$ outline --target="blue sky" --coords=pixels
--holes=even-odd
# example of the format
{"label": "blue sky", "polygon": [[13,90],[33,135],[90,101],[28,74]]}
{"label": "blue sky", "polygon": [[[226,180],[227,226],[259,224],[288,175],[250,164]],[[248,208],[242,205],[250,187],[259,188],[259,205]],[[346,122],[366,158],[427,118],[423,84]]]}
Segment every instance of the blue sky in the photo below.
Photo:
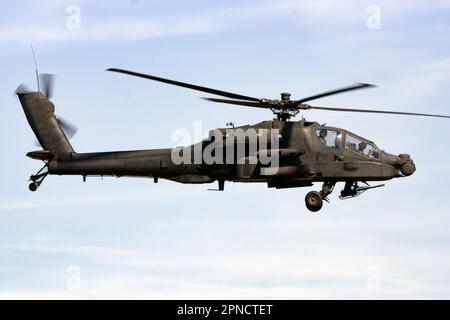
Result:
{"label": "blue sky", "polygon": [[[35,148],[32,134],[13,91],[22,82],[35,86],[33,64],[29,44],[33,42],[40,71],[57,74],[54,101],[58,113],[81,127],[71,143],[78,152],[174,147],[170,134],[178,128],[193,129],[195,121],[200,121],[205,131],[232,121],[238,125],[255,123],[272,117],[267,111],[217,105],[200,100],[200,93],[103,71],[109,67],[122,67],[258,97],[276,97],[285,90],[297,98],[360,81],[377,84],[379,88],[316,100],[315,105],[387,109],[418,112],[450,114],[450,78],[450,1],[152,1],[134,0],[89,2],[47,0],[43,1],[1,2],[8,10],[0,11],[0,88],[0,139],[2,178],[0,185],[0,298],[214,298],[450,298],[450,224],[447,181],[450,177],[449,120],[305,111],[305,118],[350,130],[373,141],[391,153],[410,153],[418,168],[412,177],[388,182],[386,187],[367,192],[359,198],[341,201],[335,192],[319,214],[308,213],[304,206],[304,196],[311,189],[269,190],[264,184],[227,184],[223,193],[205,191],[210,185],[191,186],[162,181],[156,185],[146,179],[89,178],[85,184],[80,177],[49,177],[35,194],[27,190],[27,178],[41,166],[24,155]],[[69,30],[66,26],[70,4],[80,8],[80,29]],[[380,30],[367,28],[368,6],[375,4],[380,11]],[[69,266],[76,266],[82,275],[79,289],[67,288]]]}

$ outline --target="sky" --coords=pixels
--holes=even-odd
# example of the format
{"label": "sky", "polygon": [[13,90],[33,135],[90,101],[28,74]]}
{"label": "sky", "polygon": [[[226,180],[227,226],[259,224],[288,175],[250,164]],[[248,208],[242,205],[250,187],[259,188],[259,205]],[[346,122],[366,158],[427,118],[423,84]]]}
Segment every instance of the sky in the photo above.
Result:
{"label": "sky", "polygon": [[347,129],[369,139],[392,154],[410,153],[418,169],[411,177],[388,181],[385,187],[366,192],[353,200],[338,200],[340,184],[319,213],[311,213],[304,207],[304,195],[311,190],[320,190],[320,183],[310,188],[274,190],[263,184],[226,183],[224,192],[210,192],[211,185],[184,185],[162,180],[156,185],[151,179],[93,178],[49,176],[35,194],[28,191],[28,177],[41,168],[41,163],[24,157],[27,152],[37,149],[19,102],[12,93],[21,82],[36,88],[30,42],[34,46],[39,72],[56,74],[54,101],[57,113],[80,127],[71,142],[77,152],[84,152],[175,147],[171,134],[178,129],[192,130],[200,122],[204,133],[232,121],[241,126],[273,118],[269,111],[214,104],[201,100],[202,93],[103,71],[110,67],[125,68],[257,97],[278,98],[280,92],[289,91],[294,99],[359,82],[375,83],[379,87],[316,100],[314,105],[450,114],[450,0],[421,1],[288,1],[155,1],[133,0],[107,1],[1,1],[0,24],[0,141],[2,177],[0,185],[0,299],[264,299],[450,299],[450,209],[448,198],[450,175],[449,120],[307,110],[296,116]]}

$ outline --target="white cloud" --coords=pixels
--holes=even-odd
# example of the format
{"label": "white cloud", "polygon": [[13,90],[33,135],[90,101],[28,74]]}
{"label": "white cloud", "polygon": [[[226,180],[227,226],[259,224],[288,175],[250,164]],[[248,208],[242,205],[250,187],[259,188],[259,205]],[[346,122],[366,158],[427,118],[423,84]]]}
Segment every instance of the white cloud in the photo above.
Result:
{"label": "white cloud", "polygon": [[[46,299],[50,298],[67,299],[77,298],[84,299],[200,299],[264,299],[347,298],[351,297],[370,298],[377,296],[381,298],[420,297],[427,291],[445,293],[446,284],[436,285],[427,285],[417,278],[416,271],[429,267],[421,263],[413,268],[402,263],[397,265],[385,259],[382,263],[377,260],[381,276],[381,289],[377,291],[367,288],[368,270],[372,265],[364,257],[357,259],[336,252],[319,260],[311,256],[304,256],[296,259],[280,260],[275,256],[226,257],[221,260],[193,257],[187,259],[160,257],[154,257],[155,264],[144,263],[147,269],[145,273],[134,268],[124,269],[120,273],[108,271],[112,266],[107,264],[102,265],[102,271],[93,270],[91,265],[81,267],[82,281],[83,285],[80,291],[54,290],[20,290],[0,291],[0,299]],[[392,274],[392,270],[404,270],[402,274]],[[266,264],[273,260],[272,266]],[[302,258],[311,260],[306,263]],[[306,271],[304,265],[308,265]]]}
{"label": "white cloud", "polygon": [[[50,196],[42,197],[38,199],[30,198],[18,200],[0,202],[0,213],[9,213],[22,210],[43,209],[66,207],[88,206],[99,205],[122,204],[136,204],[151,203],[154,201],[169,198],[173,198],[174,189],[183,187],[174,182],[169,182],[172,189],[160,187],[150,191],[146,190],[130,190],[125,193],[100,193],[85,195],[87,194],[74,196],[72,195]],[[191,197],[195,191],[191,190],[185,190],[177,195],[178,199]]]}
{"label": "white cloud", "polygon": [[156,195],[151,195],[141,192],[125,194],[110,194],[72,197],[58,198],[47,198],[35,200],[31,199],[0,203],[0,212],[8,212],[20,210],[42,209],[51,208],[92,205],[111,204],[129,203],[147,201],[151,201],[151,199],[156,199]]}
{"label": "white cloud", "polygon": [[124,21],[116,23],[108,23],[91,27],[83,27],[79,30],[68,30],[61,26],[55,27],[46,26],[42,27],[2,27],[0,30],[0,43],[21,42],[30,43],[59,42],[85,40],[88,41],[106,41],[110,40],[115,41],[121,41],[126,40],[130,41],[148,39],[164,36],[170,36],[206,33],[211,32],[215,28],[206,21],[186,19],[173,24],[166,24],[144,20],[138,21]]}
{"label": "white cloud", "polygon": [[445,85],[450,82],[450,58],[446,58],[442,59],[438,59],[430,62],[424,62],[410,66],[406,66],[399,72],[400,78],[398,79],[394,89],[399,95],[407,98],[410,102],[423,105],[423,99],[430,95],[443,89]]}
{"label": "white cloud", "polygon": [[[313,26],[318,25],[337,24],[343,26],[360,23],[363,28],[367,17],[366,6],[359,1],[301,1],[290,0],[286,1],[270,1],[248,5],[211,8],[203,13],[192,13],[167,15],[163,17],[153,16],[146,18],[129,18],[123,15],[119,16],[95,16],[90,19],[83,14],[85,8],[90,6],[86,3],[81,4],[81,30],[70,30],[66,28],[65,21],[60,18],[64,6],[56,4],[51,0],[45,10],[35,10],[19,24],[3,24],[0,28],[0,43],[8,43],[21,42],[30,43],[76,41],[131,41],[149,39],[158,37],[203,34],[226,30],[235,29],[251,21],[267,21],[292,17],[298,18],[299,22]],[[416,2],[408,2],[396,3],[381,1],[378,5],[388,14],[398,18],[410,12],[418,9]],[[447,1],[435,1],[426,5],[429,7],[444,8],[449,5]],[[55,22],[48,18],[52,14],[59,17]],[[40,21],[35,25],[33,21]]]}

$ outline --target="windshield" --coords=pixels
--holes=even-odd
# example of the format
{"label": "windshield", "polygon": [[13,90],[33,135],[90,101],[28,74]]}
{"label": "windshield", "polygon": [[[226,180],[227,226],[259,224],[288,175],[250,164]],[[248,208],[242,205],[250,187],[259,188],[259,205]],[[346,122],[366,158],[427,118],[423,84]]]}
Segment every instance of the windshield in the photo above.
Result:
{"label": "windshield", "polygon": [[365,140],[354,135],[350,133],[347,133],[346,137],[345,148],[358,153],[367,157],[378,160],[380,157],[380,152],[377,147]]}
{"label": "windshield", "polygon": [[341,139],[342,135],[340,131],[334,129],[320,128],[321,129],[316,129],[315,132],[320,141],[328,147],[333,148],[340,148],[341,146]]}

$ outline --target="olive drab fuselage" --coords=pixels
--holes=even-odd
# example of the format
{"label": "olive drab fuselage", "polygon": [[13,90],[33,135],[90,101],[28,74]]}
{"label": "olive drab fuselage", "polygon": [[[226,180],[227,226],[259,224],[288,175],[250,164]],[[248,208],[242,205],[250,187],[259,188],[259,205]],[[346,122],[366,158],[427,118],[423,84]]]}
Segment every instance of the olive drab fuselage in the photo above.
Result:
{"label": "olive drab fuselage", "polygon": [[[172,149],[87,153],[79,154],[71,151],[49,161],[49,173],[56,174],[110,176],[119,176],[163,178],[184,183],[208,183],[217,180],[240,182],[266,182],[271,187],[281,188],[312,185],[313,182],[334,181],[381,181],[403,176],[401,169],[404,164],[411,162],[407,156],[399,157],[380,151],[377,159],[369,157],[359,152],[346,147],[346,139],[352,134],[344,129],[320,126],[317,122],[297,121],[281,121],[275,119],[271,121],[265,121],[253,126],[237,127],[245,130],[252,129],[265,129],[269,131],[276,128],[279,133],[279,166],[273,169],[269,175],[264,173],[265,166],[258,163],[236,163],[228,164],[223,161],[219,164],[191,163],[176,164],[172,160]],[[316,133],[317,129],[340,132],[340,145],[336,147],[331,147],[325,144]],[[211,141],[206,139],[200,143],[204,149]],[[371,141],[360,138],[366,143],[374,145]],[[252,156],[246,153],[245,157]]]}
{"label": "olive drab fuselage", "polygon": [[[336,181],[381,181],[412,174],[414,168],[406,168],[413,163],[407,154],[396,156],[379,150],[373,142],[358,136],[344,129],[320,125],[316,122],[302,121],[283,121],[276,119],[234,128],[246,131],[251,129],[256,130],[277,131],[279,165],[268,174],[264,173],[265,166],[258,163],[224,163],[220,164],[188,163],[177,164],[172,161],[172,149],[160,149],[87,153],[76,153],[55,120],[54,105],[39,93],[27,93],[19,96],[29,123],[45,150],[30,152],[28,156],[47,161],[49,174],[62,175],[99,176],[120,176],[162,178],[184,183],[209,183],[215,181],[252,182],[265,182],[270,187],[282,188],[307,186],[315,182]],[[372,146],[372,157],[350,146],[350,138],[366,145]],[[335,144],[324,141],[322,136],[325,130],[329,136],[334,135]],[[212,141],[206,139],[199,142],[202,149],[206,148]],[[221,128],[220,131],[225,132],[230,128]]]}

